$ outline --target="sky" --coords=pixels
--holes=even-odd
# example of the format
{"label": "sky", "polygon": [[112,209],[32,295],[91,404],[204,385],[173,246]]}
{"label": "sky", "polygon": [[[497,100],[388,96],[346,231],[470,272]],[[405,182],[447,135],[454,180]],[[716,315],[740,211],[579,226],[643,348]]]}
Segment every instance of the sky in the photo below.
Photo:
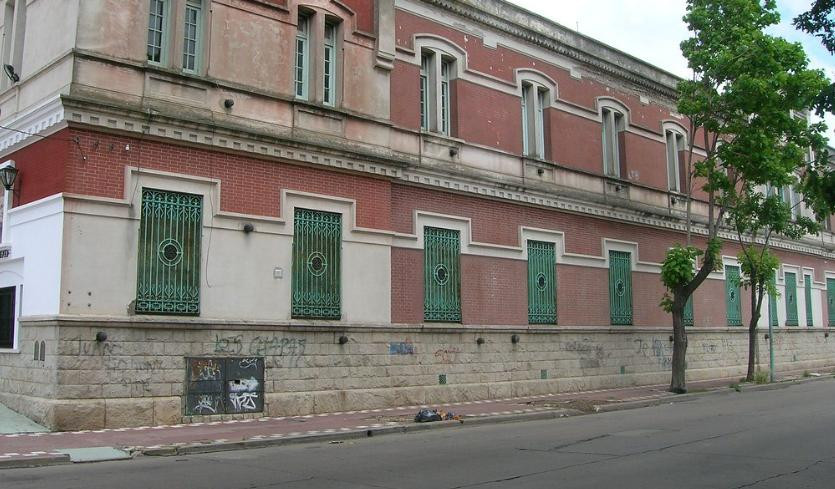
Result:
{"label": "sky", "polygon": [[[690,35],[682,19],[685,13],[686,0],[508,0],[522,7],[646,61],[651,64],[681,77],[690,77],[690,72],[679,48],[679,43]],[[797,15],[809,9],[813,0],[776,0],[781,16],[781,23],[773,28],[771,33],[802,44],[810,60],[810,67],[824,70],[830,80],[835,80],[835,57],[825,50],[817,38],[798,31],[791,24],[791,20]],[[835,146],[835,116],[830,114],[825,118],[830,145]]]}

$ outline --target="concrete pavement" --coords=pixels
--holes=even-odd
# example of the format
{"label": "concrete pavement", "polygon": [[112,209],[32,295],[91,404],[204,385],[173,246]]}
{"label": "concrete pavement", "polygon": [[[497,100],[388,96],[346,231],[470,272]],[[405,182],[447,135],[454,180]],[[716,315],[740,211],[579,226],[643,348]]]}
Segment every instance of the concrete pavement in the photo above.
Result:
{"label": "concrete pavement", "polygon": [[[432,406],[413,406],[288,417],[265,417],[256,419],[220,421],[162,426],[46,433],[42,431],[0,435],[0,468],[96,460],[89,449],[100,449],[101,460],[113,460],[112,452],[102,448],[119,450],[126,455],[169,455],[195,453],[293,443],[318,439],[346,439],[397,432],[447,427],[455,423],[414,424],[413,415],[422,407],[438,408],[454,412],[466,423],[508,421],[520,419],[549,418],[617,409],[645,403],[649,404],[669,400],[681,401],[687,399],[667,392],[665,385],[658,385],[555,394],[486,401],[471,401]],[[690,383],[691,390],[727,390],[728,379]]]}

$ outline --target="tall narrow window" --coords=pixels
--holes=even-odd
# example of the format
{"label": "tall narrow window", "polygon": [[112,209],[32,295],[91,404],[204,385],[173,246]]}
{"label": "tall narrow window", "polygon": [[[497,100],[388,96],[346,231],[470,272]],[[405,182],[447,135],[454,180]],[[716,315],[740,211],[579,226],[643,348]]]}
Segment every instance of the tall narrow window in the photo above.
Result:
{"label": "tall narrow window", "polygon": [[14,348],[15,344],[15,287],[0,288],[0,348],[5,348],[9,349]]}
{"label": "tall narrow window", "polygon": [[452,84],[454,76],[454,59],[437,51],[426,49],[421,52],[420,83],[420,109],[421,129],[436,132],[448,136],[452,134],[452,109],[453,105]]}
{"label": "tall narrow window", "polygon": [[809,275],[804,275],[804,295],[805,301],[806,323],[807,327],[813,327],[814,325],[813,309],[812,298],[812,277]]}
{"label": "tall narrow window", "polygon": [[541,159],[544,159],[545,153],[545,133],[544,110],[546,102],[546,92],[541,89],[537,90],[535,119],[534,122],[536,134],[536,156]]}
{"label": "tall narrow window", "polygon": [[331,106],[335,105],[336,91],[336,63],[337,26],[334,23],[326,22],[324,31],[323,88],[323,103]]}
{"label": "tall narrow window", "polygon": [[156,63],[165,63],[165,46],[167,43],[167,0],[150,0],[147,47],[147,60]]}
{"label": "tall narrow window", "polygon": [[693,326],[694,324],[693,295],[691,294],[686,303],[683,314],[683,322],[685,326]]}
{"label": "tall narrow window", "polygon": [[609,251],[609,289],[610,319],[612,325],[631,325],[633,321],[632,296],[631,263],[631,256],[630,252],[613,251]]}
{"label": "tall narrow window", "polygon": [[309,84],[308,78],[309,68],[309,53],[310,17],[299,13],[297,27],[295,57],[295,93],[296,97],[306,100],[308,98]]}
{"label": "tall narrow window", "polygon": [[450,101],[450,82],[451,62],[447,60],[441,60],[441,72],[440,89],[441,98],[440,103],[441,115],[439,123],[439,132],[450,136],[450,110],[451,106]]}
{"label": "tall narrow window", "polygon": [[619,132],[623,130],[624,126],[623,114],[610,108],[603,108],[602,113],[602,131],[603,147],[604,169],[606,176],[621,177],[620,160],[620,149]]}
{"label": "tall narrow window", "polygon": [[668,189],[675,192],[682,192],[682,171],[680,157],[680,153],[684,148],[684,136],[678,132],[667,130],[666,134],[667,164]]}
{"label": "tall narrow window", "polygon": [[556,271],[555,248],[553,243],[534,241],[528,241],[528,315],[530,324],[556,324],[557,320],[556,299]]}
{"label": "tall narrow window", "polygon": [[339,319],[341,315],[341,214],[302,209],[296,209],[293,244],[292,295],[292,317],[297,318],[326,319]]}
{"label": "tall narrow window", "polygon": [[548,94],[548,90],[540,86],[529,83],[522,83],[522,123],[523,155],[544,159],[545,155],[545,128],[544,111],[547,104]]}
{"label": "tall narrow window", "polygon": [[796,290],[797,288],[796,277],[795,273],[784,272],[785,292],[786,314],[786,326],[798,326],[798,316]]}
{"label": "tall narrow window", "polygon": [[827,278],[827,300],[828,322],[829,327],[835,327],[835,278]]}
{"label": "tall narrow window", "polygon": [[149,314],[199,315],[202,212],[202,196],[143,188],[139,233],[139,247],[137,273],[137,295],[135,303],[135,312]]}
{"label": "tall narrow window", "polygon": [[187,0],[185,9],[184,32],[183,57],[183,70],[190,72],[197,72],[199,68],[199,55],[201,47],[202,4],[202,0]]}
{"label": "tall narrow window", "polygon": [[428,321],[461,322],[460,277],[460,243],[458,231],[440,228],[424,227],[424,319]]}
{"label": "tall narrow window", "polygon": [[740,287],[740,276],[739,267],[735,266],[727,265],[725,267],[726,308],[727,312],[727,324],[730,326],[742,326]]}
{"label": "tall narrow window", "polygon": [[429,130],[429,112],[430,108],[429,99],[429,73],[431,69],[431,56],[427,55],[421,55],[420,82],[420,105],[421,129],[425,130]]}
{"label": "tall narrow window", "polygon": [[521,105],[522,121],[523,154],[528,156],[531,152],[530,137],[531,132],[529,127],[530,123],[529,117],[530,109],[529,111],[531,85],[527,84],[523,84],[522,89]]}

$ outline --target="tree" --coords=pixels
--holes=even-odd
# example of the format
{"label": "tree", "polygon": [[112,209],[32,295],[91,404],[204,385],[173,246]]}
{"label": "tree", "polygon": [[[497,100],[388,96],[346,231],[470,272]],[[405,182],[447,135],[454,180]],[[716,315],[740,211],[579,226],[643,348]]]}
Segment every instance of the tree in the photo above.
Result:
{"label": "tree", "polygon": [[[686,392],[685,363],[687,339],[683,318],[686,302],[712,271],[721,267],[722,230],[728,230],[726,218],[734,225],[746,219],[743,212],[762,211],[764,200],[755,198],[753,189],[767,184],[804,186],[804,182],[818,178],[818,187],[827,181],[818,163],[823,155],[808,163],[803,157],[808,146],[822,147],[824,124],[808,124],[794,113],[808,110],[828,82],[821,71],[808,69],[808,61],[801,46],[767,34],[762,30],[780,21],[774,0],[688,0],[685,19],[692,36],[681,43],[682,52],[694,74],[693,79],[679,82],[678,110],[690,121],[690,135],[686,160],[687,179],[686,245],[675,245],[668,253],[662,266],[662,281],[667,289],[661,305],[672,314],[674,338],[670,391]],[[706,214],[693,215],[694,190],[703,190]],[[693,234],[704,235],[705,239],[696,242]]]}
{"label": "tree", "polygon": [[[792,22],[795,27],[807,33],[820,38],[823,45],[831,54],[835,55],[835,0],[815,0],[810,10],[797,16]],[[835,81],[819,93],[815,108],[820,117],[826,112],[835,113]]]}

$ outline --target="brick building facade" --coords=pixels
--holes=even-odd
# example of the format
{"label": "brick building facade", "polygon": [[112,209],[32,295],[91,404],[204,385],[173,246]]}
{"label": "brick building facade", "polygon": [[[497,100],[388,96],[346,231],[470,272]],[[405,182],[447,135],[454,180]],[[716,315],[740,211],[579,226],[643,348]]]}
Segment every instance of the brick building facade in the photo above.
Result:
{"label": "brick building facade", "polygon": [[[0,151],[20,172],[3,220],[6,257],[0,259],[0,309],[5,311],[0,359],[0,402],[54,428],[69,429],[176,423],[205,417],[300,414],[661,382],[669,380],[671,318],[661,310],[660,263],[668,246],[684,240],[681,158],[689,124],[674,111],[675,77],[640,60],[499,0],[104,0],[97,2],[32,1],[6,3],[4,60],[20,77],[0,85]],[[777,240],[779,297],[764,309],[763,326],[774,321],[778,368],[783,371],[810,369],[835,363],[835,341],[827,334],[835,319],[835,235],[827,231],[798,241]],[[739,269],[731,241],[722,251],[725,269],[712,274],[692,299],[688,375],[692,379],[738,376],[746,364],[748,303],[729,278]],[[704,215],[704,195],[697,195],[692,209]]]}

